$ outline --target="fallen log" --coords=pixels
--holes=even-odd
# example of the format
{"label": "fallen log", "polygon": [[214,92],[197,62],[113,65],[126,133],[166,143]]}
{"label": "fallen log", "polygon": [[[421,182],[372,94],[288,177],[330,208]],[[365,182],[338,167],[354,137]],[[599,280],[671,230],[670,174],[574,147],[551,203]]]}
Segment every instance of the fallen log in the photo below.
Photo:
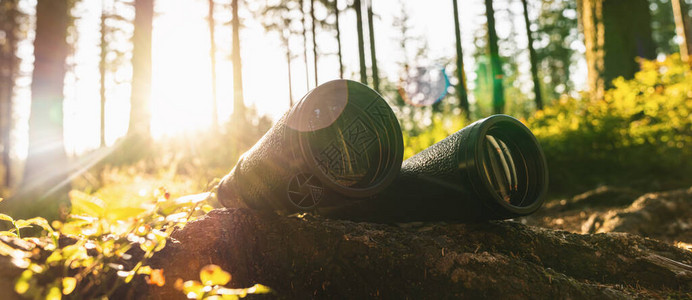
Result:
{"label": "fallen log", "polygon": [[173,234],[174,240],[149,261],[153,268],[163,268],[167,284],[162,287],[147,284],[141,278],[117,292],[116,297],[166,299],[185,298],[184,294],[174,288],[174,281],[198,279],[200,269],[207,264],[217,264],[233,275],[229,287],[248,287],[258,283],[269,286],[282,298],[485,298],[609,298],[613,299],[687,297],[692,296],[692,252],[659,241],[625,233],[579,234],[524,225],[511,221],[496,221],[472,224],[420,223],[389,225],[325,219],[308,215],[289,217],[246,209],[217,209]]}

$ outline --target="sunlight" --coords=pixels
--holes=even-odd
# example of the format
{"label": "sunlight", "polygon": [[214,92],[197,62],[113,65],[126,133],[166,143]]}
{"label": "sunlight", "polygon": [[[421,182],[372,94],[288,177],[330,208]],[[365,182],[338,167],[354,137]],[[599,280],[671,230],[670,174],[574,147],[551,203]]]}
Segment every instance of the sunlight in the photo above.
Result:
{"label": "sunlight", "polygon": [[[212,99],[209,49],[210,45],[206,1],[170,0],[156,2],[156,16],[154,21],[152,48],[151,128],[153,137],[173,136],[186,132],[205,130],[211,127]],[[64,109],[65,142],[68,153],[75,155],[99,147],[99,81],[98,64],[100,50],[98,46],[101,5],[100,1],[79,2],[76,9],[78,37],[75,52],[74,69],[67,74]],[[246,10],[240,10],[244,25],[240,33],[245,106],[254,106],[258,113],[277,120],[288,108],[288,88],[285,52],[278,37],[272,32],[266,32],[260,21]],[[216,20],[218,120],[222,123],[228,121],[233,109],[233,79],[231,57],[231,30],[227,23],[230,18],[226,2],[218,1]],[[130,106],[130,93],[129,82],[132,71],[127,57],[125,64],[107,77],[106,124],[106,143],[112,145],[127,132]],[[437,2],[433,8],[420,4],[410,3],[412,10],[420,13],[412,15],[413,24],[425,24],[422,29],[430,39],[430,49],[433,57],[453,53],[453,45],[447,39],[449,27],[439,23],[444,21],[429,17],[446,6]],[[292,63],[293,100],[297,101],[315,86],[312,67],[306,68],[299,56],[302,52],[302,40],[295,36],[290,45],[295,56]],[[344,10],[342,17],[342,49],[347,78],[357,77],[357,40],[352,28],[355,22],[353,10]],[[376,30],[382,53],[396,54],[379,58],[383,75],[396,82],[400,51],[393,41],[398,34],[386,26],[378,26]],[[330,33],[318,33],[318,43],[322,54],[319,59],[319,82],[323,83],[338,78],[338,64],[335,39]],[[395,0],[374,3],[376,10],[385,11]],[[463,27],[465,43],[472,43],[472,27]],[[382,14],[381,24],[392,24],[392,15]],[[26,145],[25,137],[19,136],[17,145]],[[131,19],[133,12],[119,11]],[[463,12],[468,20],[472,14],[470,10]],[[18,149],[18,157],[25,157],[26,153]],[[129,42],[128,32],[120,43]],[[308,51],[308,61],[312,62],[312,52]],[[28,57],[33,49],[29,48],[24,51]],[[26,120],[28,113],[19,117]],[[438,30],[447,27],[447,32]]]}
{"label": "sunlight", "polygon": [[[207,26],[203,21],[204,17],[198,9],[191,10],[188,6],[194,2],[188,0],[187,5],[170,5],[166,2],[162,2],[162,12],[155,20],[155,32],[152,43],[152,62],[153,66],[152,81],[152,134],[156,137],[163,135],[173,135],[189,130],[200,129],[211,125],[211,87],[209,51],[209,38]],[[203,22],[194,22],[197,18]],[[179,25],[185,22],[185,26]]]}

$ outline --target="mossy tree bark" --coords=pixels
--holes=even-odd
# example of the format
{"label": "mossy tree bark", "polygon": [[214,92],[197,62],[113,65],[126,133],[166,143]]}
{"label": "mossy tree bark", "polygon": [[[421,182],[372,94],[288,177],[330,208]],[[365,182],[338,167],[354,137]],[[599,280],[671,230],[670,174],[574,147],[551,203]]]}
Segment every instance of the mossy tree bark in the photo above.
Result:
{"label": "mossy tree bark", "polygon": [[373,89],[379,93],[380,92],[379,87],[380,83],[378,66],[377,65],[376,51],[375,38],[373,19],[372,1],[368,1],[367,6],[367,11],[369,34],[370,49],[371,59],[371,68],[373,85]]}
{"label": "mossy tree bark", "polygon": [[493,82],[493,112],[496,114],[502,114],[504,111],[505,101],[504,97],[503,78],[502,63],[499,55],[498,38],[495,27],[495,21],[493,4],[492,0],[486,0],[485,2],[488,32],[488,44]]}
{"label": "mossy tree bark", "polygon": [[218,109],[217,89],[217,85],[216,78],[217,80],[216,69],[216,53],[215,30],[216,27],[214,14],[215,10],[215,0],[208,0],[208,21],[210,37],[210,67],[211,83],[212,105],[212,126],[214,130],[219,130]]}
{"label": "mossy tree bark", "polygon": [[362,5],[361,0],[354,0],[353,5],[356,15],[356,21],[358,45],[359,60],[360,78],[360,82],[366,85],[368,84],[367,75],[367,69],[365,60],[364,39],[364,35],[362,15]]}
{"label": "mossy tree bark", "polygon": [[242,63],[240,49],[241,50],[239,33],[240,29],[240,21],[238,12],[239,8],[239,0],[232,0],[231,4],[232,10],[232,52],[233,76],[234,106],[233,104],[234,109],[233,114],[235,119],[242,118],[243,122],[245,117],[245,108],[243,92]]}
{"label": "mossy tree bark", "polygon": [[455,35],[456,57],[456,74],[458,81],[457,85],[455,89],[460,102],[459,101],[459,105],[466,117],[469,118],[470,114],[467,89],[466,84],[466,78],[464,72],[462,45],[460,29],[460,23],[458,13],[458,7],[457,0],[453,0],[453,11],[455,27]]}
{"label": "mossy tree bark", "polygon": [[534,99],[537,111],[543,109],[543,102],[542,98],[540,81],[538,77],[538,62],[536,52],[533,43],[533,33],[531,29],[531,25],[529,17],[528,9],[527,0],[522,0],[523,13],[528,41],[528,48],[531,68],[532,82],[533,80]]}
{"label": "mossy tree bark", "polygon": [[688,15],[689,9],[686,3],[682,0],[671,0],[672,7],[675,20],[677,36],[681,38],[682,40],[680,44],[680,52],[682,60],[686,62],[691,63],[689,58],[692,51],[692,39],[690,38],[690,34],[691,28],[690,19]]}
{"label": "mossy tree bark", "polygon": [[37,1],[36,10],[36,36],[34,42],[34,68],[31,85],[32,97],[29,121],[29,148],[22,182],[19,192],[10,199],[0,202],[3,211],[10,211],[14,217],[21,218],[40,216],[50,219],[62,218],[68,210],[69,204],[67,194],[69,190],[68,161],[64,146],[63,129],[63,92],[65,72],[65,62],[68,52],[68,45],[66,39],[69,22],[69,1],[65,0]]}
{"label": "mossy tree bark", "polygon": [[151,84],[152,71],[151,54],[151,48],[154,11],[154,0],[134,0],[135,12],[133,40],[133,45],[132,64],[133,68],[130,118],[128,132],[128,136],[137,140],[145,140],[150,138],[151,134],[150,128],[151,116],[150,108]]}
{"label": "mossy tree bark", "polygon": [[635,58],[655,59],[655,50],[650,23],[651,17],[649,9],[649,2],[645,0],[578,0],[578,7],[580,14],[580,21],[585,40],[588,77],[588,84],[592,94],[599,100],[604,96],[604,91],[612,86],[612,79],[622,76],[626,79],[631,79],[640,68]]}
{"label": "mossy tree bark", "polygon": [[11,169],[11,159],[10,155],[11,141],[11,131],[13,123],[12,110],[13,112],[13,100],[15,80],[18,73],[20,60],[16,53],[18,44],[21,38],[20,22],[25,21],[23,14],[19,11],[18,0],[9,0],[4,2],[0,9],[0,30],[5,33],[3,42],[0,42],[0,148],[1,156],[0,163],[2,172],[0,184],[6,187],[10,187],[12,174]]}

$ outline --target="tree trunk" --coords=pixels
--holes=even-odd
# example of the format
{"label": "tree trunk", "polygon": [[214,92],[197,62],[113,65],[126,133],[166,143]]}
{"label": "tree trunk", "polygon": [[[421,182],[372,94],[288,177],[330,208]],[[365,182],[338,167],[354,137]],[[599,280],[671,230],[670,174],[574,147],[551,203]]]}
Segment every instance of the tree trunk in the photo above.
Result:
{"label": "tree trunk", "polygon": [[135,8],[134,30],[133,37],[132,63],[133,71],[132,80],[131,103],[130,119],[128,133],[129,137],[135,137],[135,140],[148,140],[151,136],[150,126],[151,118],[150,104],[152,63],[151,56],[152,27],[154,12],[154,0],[135,0],[134,4]]}
{"label": "tree trunk", "polygon": [[215,5],[214,0],[208,0],[208,20],[210,36],[210,62],[211,82],[212,104],[212,127],[216,132],[219,128],[218,113],[217,93],[216,70],[216,53],[215,34],[214,5]]}
{"label": "tree trunk", "polygon": [[318,75],[318,53],[316,39],[316,26],[317,24],[314,11],[315,1],[316,0],[310,0],[310,6],[311,4],[310,10],[312,38],[313,49],[314,71],[315,86],[319,86]]}
{"label": "tree trunk", "polygon": [[339,22],[339,18],[340,12],[338,6],[338,0],[333,0],[333,6],[335,17],[335,22],[336,36],[338,48],[339,74],[339,78],[343,79],[344,71],[342,52],[341,39],[340,27]]}
{"label": "tree trunk", "polygon": [[305,18],[304,3],[305,0],[299,0],[299,6],[301,17],[301,22],[303,42],[303,57],[305,66],[306,86],[306,92],[310,90],[309,66],[308,62],[307,51],[307,31]]}
{"label": "tree trunk", "polygon": [[456,90],[459,100],[460,107],[467,119],[470,117],[470,111],[469,107],[467,90],[466,85],[466,77],[465,77],[463,60],[462,45],[460,30],[460,23],[458,13],[458,7],[457,0],[452,0],[453,4],[453,11],[455,27],[456,55],[456,73],[458,81],[459,81],[457,85]]}
{"label": "tree trunk", "polygon": [[541,110],[543,106],[540,81],[538,77],[538,72],[537,67],[538,63],[535,50],[533,44],[533,34],[530,28],[531,22],[530,24],[527,4],[527,0],[521,0],[524,12],[524,18],[528,40],[528,46],[531,68],[531,73],[534,86],[533,88],[535,96],[535,104],[537,110]]}
{"label": "tree trunk", "polygon": [[235,118],[245,118],[245,110],[243,94],[242,64],[241,61],[239,32],[240,22],[238,14],[238,2],[241,0],[232,0],[231,4],[232,6],[232,25],[233,29],[232,34],[232,56],[233,72],[234,104],[234,111],[233,113]]}
{"label": "tree trunk", "polygon": [[360,74],[360,82],[366,85],[368,84],[367,75],[366,65],[365,60],[364,39],[362,13],[362,6],[360,0],[354,0],[353,6],[356,14],[357,35],[358,39],[359,58]]}
{"label": "tree trunk", "polygon": [[106,59],[108,48],[106,37],[107,31],[106,24],[107,14],[105,6],[105,1],[102,0],[101,7],[100,40],[100,59],[99,63],[100,83],[100,88],[99,92],[100,98],[100,147],[106,147],[105,132],[105,114],[106,92]]}
{"label": "tree trunk", "polygon": [[585,40],[588,77],[588,84],[592,94],[598,99],[602,98],[606,89],[612,87],[612,80],[620,76],[630,80],[639,69],[636,57],[651,59],[655,58],[655,51],[650,24],[649,2],[645,0],[580,0],[578,4],[580,19]]}
{"label": "tree trunk", "polygon": [[11,184],[11,159],[10,155],[11,143],[11,131],[13,123],[13,118],[12,114],[13,108],[13,93],[20,60],[17,56],[17,45],[19,41],[19,20],[20,14],[18,10],[18,0],[10,0],[2,7],[0,7],[0,16],[2,16],[2,21],[0,21],[0,30],[5,31],[5,39],[4,43],[0,43],[0,142],[2,154],[1,162],[3,173],[0,177],[2,181],[0,184],[8,188]]}
{"label": "tree trunk", "polygon": [[490,55],[492,75],[493,79],[493,109],[495,114],[503,114],[505,102],[504,96],[502,64],[499,56],[498,39],[495,28],[494,9],[493,10],[492,0],[485,0],[486,12],[488,31],[488,39]]}
{"label": "tree trunk", "polygon": [[288,84],[289,102],[289,107],[293,107],[294,102],[292,94],[292,80],[291,67],[291,63],[292,57],[289,42],[289,37],[285,37],[284,39],[286,53],[287,65]]}
{"label": "tree trunk", "polygon": [[687,15],[688,10],[686,5],[683,0],[671,0],[673,12],[675,18],[676,30],[677,36],[681,38],[682,40],[680,44],[680,51],[681,59],[686,62],[691,63],[689,58],[692,53],[692,41],[689,37],[690,28],[689,19]]}
{"label": "tree trunk", "polygon": [[68,161],[64,146],[63,129],[63,91],[66,68],[65,63],[68,52],[66,37],[69,23],[69,5],[67,0],[55,0],[51,1],[38,1],[36,8],[36,33],[34,43],[34,68],[31,85],[32,97],[29,121],[29,146],[22,184],[17,195],[0,203],[17,218],[40,216],[50,219],[63,218],[69,207],[67,193],[70,187],[68,176]]}
{"label": "tree trunk", "polygon": [[370,46],[372,75],[373,83],[373,87],[375,91],[380,92],[379,87],[380,80],[379,77],[377,63],[375,41],[375,37],[373,19],[372,0],[368,0],[367,11],[369,31]]}

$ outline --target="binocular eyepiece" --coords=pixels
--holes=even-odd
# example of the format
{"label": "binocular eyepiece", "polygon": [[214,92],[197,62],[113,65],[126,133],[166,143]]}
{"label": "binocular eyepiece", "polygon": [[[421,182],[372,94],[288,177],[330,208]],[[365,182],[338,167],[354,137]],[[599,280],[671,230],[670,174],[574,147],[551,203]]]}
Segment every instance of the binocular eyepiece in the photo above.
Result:
{"label": "binocular eyepiece", "polygon": [[397,178],[390,187],[375,197],[353,202],[338,208],[326,209],[322,214],[328,217],[348,219],[357,221],[396,222],[421,221],[476,221],[496,219],[507,219],[530,214],[536,211],[543,203],[542,195],[546,192],[548,176],[546,162],[542,151],[534,136],[520,121],[505,115],[495,115],[475,122],[405,161]]}
{"label": "binocular eyepiece", "polygon": [[219,201],[226,207],[241,206],[286,212],[314,211],[326,217],[376,222],[439,221],[447,220],[470,221],[511,218],[534,213],[542,204],[542,197],[547,189],[548,172],[544,155],[533,134],[520,121],[505,115],[495,115],[475,122],[403,162],[403,145],[400,127],[391,109],[380,95],[363,84],[346,80],[335,80],[319,86],[310,92],[272,127],[256,145],[241,157],[235,167],[221,182],[218,192]]}
{"label": "binocular eyepiece", "polygon": [[287,112],[250,150],[243,154],[231,172],[222,180],[218,192],[219,201],[226,207],[242,205],[258,209],[276,210],[292,213],[323,207],[338,206],[349,199],[358,199],[375,195],[390,185],[400,170],[403,156],[403,141],[400,127],[395,115],[384,99],[373,90],[358,82],[346,80],[334,80],[321,85],[311,91]]}

